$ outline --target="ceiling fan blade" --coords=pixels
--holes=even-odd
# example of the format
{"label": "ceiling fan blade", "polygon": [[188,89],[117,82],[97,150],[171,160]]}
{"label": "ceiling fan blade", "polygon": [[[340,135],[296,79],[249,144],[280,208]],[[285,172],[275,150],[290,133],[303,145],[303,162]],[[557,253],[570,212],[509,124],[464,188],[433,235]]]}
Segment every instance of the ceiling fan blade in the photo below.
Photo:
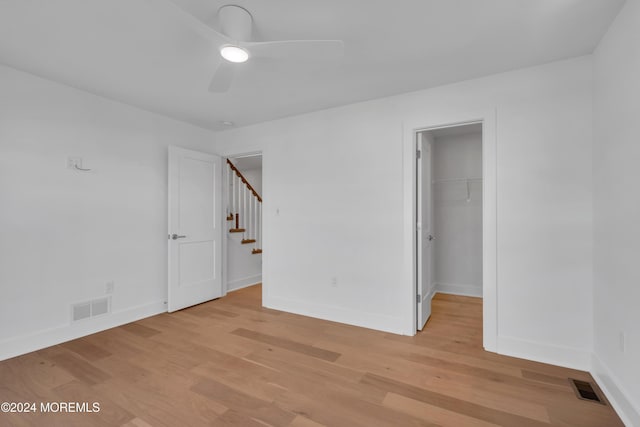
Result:
{"label": "ceiling fan blade", "polygon": [[221,60],[220,64],[216,70],[212,80],[209,86],[209,91],[216,93],[222,93],[228,91],[234,79],[236,70],[234,64],[231,63],[225,60]]}
{"label": "ceiling fan blade", "polygon": [[344,43],[340,40],[287,40],[283,41],[255,42],[243,42],[239,45],[248,50],[251,57],[298,59],[333,59],[342,57],[344,53]]}
{"label": "ceiling fan blade", "polygon": [[209,26],[182,8],[171,0],[162,0],[158,2],[162,4],[178,16],[189,26],[204,38],[213,42],[218,45],[229,44],[232,42],[228,37]]}

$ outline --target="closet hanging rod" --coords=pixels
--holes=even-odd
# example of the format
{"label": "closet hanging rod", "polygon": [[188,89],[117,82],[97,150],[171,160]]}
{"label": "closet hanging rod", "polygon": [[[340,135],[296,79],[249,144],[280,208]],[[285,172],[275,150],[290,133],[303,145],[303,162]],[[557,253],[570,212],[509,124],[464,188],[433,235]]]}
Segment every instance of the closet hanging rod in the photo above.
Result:
{"label": "closet hanging rod", "polygon": [[437,179],[432,181],[432,184],[440,183],[455,182],[471,182],[469,181],[481,182],[483,178],[457,178],[453,179]]}

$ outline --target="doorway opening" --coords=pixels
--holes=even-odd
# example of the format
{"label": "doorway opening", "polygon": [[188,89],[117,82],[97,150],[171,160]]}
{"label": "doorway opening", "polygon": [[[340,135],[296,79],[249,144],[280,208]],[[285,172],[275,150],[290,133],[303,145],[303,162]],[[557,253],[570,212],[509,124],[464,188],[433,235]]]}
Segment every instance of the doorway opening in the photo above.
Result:
{"label": "doorway opening", "polygon": [[225,291],[229,292],[262,284],[262,252],[263,248],[262,229],[262,153],[249,153],[227,156],[225,178],[225,197],[226,234],[224,249],[225,281]]}
{"label": "doorway opening", "polygon": [[[422,330],[431,316],[432,299],[436,293],[457,296],[482,298],[483,292],[483,122],[472,122],[451,126],[431,128],[415,132],[417,152],[416,159],[416,276],[416,330]],[[440,297],[440,304],[457,298]]]}

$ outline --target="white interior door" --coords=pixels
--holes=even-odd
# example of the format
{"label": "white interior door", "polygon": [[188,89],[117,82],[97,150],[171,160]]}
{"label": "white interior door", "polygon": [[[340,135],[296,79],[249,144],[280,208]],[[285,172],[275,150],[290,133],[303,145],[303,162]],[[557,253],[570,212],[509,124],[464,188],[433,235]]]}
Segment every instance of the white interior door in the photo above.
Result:
{"label": "white interior door", "polygon": [[416,159],[417,180],[416,184],[417,192],[417,222],[416,226],[417,264],[417,329],[422,330],[431,314],[431,303],[433,267],[433,235],[432,167],[432,139],[429,134],[417,133],[417,154]]}
{"label": "white interior door", "polygon": [[168,196],[169,204],[168,227],[169,238],[168,271],[169,275],[168,298],[168,311],[172,312],[222,296],[221,266],[222,262],[222,214],[221,197],[222,159],[218,156],[169,146],[169,185]]}

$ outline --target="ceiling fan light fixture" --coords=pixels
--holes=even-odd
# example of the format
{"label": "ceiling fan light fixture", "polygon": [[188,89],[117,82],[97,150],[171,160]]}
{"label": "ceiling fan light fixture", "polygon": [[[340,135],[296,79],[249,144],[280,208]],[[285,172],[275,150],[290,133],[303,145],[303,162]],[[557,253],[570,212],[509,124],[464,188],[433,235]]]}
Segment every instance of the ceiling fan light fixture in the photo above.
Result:
{"label": "ceiling fan light fixture", "polygon": [[226,60],[233,63],[241,63],[245,62],[249,59],[249,55],[248,51],[238,46],[226,45],[221,48],[220,51],[221,56]]}

